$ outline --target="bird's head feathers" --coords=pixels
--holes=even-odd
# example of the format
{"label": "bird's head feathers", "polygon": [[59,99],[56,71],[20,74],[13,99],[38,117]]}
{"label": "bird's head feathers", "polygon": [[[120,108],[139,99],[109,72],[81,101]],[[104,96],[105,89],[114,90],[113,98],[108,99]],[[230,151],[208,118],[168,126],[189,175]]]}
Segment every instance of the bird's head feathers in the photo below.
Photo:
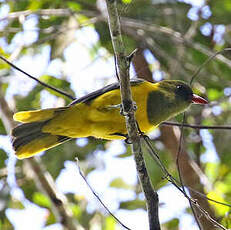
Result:
{"label": "bird's head feathers", "polygon": [[150,92],[148,99],[148,115],[150,123],[158,124],[163,121],[168,119],[186,110],[192,103],[203,104],[207,104],[207,101],[203,98],[199,96],[194,94],[190,86],[184,82],[179,80],[164,80],[157,83],[157,90]]}

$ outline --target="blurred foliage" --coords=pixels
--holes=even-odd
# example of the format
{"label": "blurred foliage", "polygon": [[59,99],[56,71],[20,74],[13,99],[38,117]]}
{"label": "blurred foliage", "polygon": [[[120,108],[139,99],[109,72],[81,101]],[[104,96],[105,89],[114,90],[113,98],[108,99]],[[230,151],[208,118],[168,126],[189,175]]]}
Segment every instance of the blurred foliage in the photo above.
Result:
{"label": "blurred foliage", "polygon": [[139,208],[145,209],[146,205],[145,207],[145,202],[144,200],[136,199],[135,200],[122,202],[120,204],[120,208],[123,209],[131,210],[135,210]]}
{"label": "blurred foliage", "polygon": [[[128,54],[137,47],[149,52],[155,59],[156,65],[150,63],[150,57],[145,56],[151,69],[155,72],[161,71],[163,78],[180,79],[189,82],[193,74],[208,57],[208,53],[218,51],[231,45],[231,0],[217,0],[206,1],[205,5],[199,8],[194,7],[181,1],[123,0],[118,3],[126,52]],[[99,40],[93,47],[89,46],[89,54],[93,60],[102,56],[99,50],[106,49],[112,56],[112,47],[107,23],[103,19],[104,10],[96,0],[70,0],[66,1],[58,0],[44,0],[38,1],[25,0],[21,1],[1,1],[0,10],[9,7],[9,12],[1,22],[0,32],[2,45],[0,49],[0,54],[12,61],[19,60],[25,56],[34,57],[38,54],[41,54],[44,47],[50,47],[49,63],[55,60],[60,60],[65,63],[65,49],[74,43],[80,43],[76,38],[76,32],[90,25],[98,34]],[[224,52],[221,60],[214,59],[204,66],[192,84],[197,93],[206,96],[211,103],[205,108],[195,107],[187,114],[187,123],[200,123],[206,125],[220,125],[231,124],[230,107],[231,93],[225,94],[223,89],[231,87],[231,52]],[[186,129],[185,134],[185,143],[188,153],[198,164],[211,185],[209,190],[205,189],[209,197],[228,204],[231,199],[231,159],[230,155],[231,143],[231,135],[229,130],[209,130],[206,135],[211,135],[211,141],[217,151],[217,161],[211,163],[210,159],[202,160],[207,148],[205,143],[199,141],[199,131]],[[103,166],[98,162],[91,163],[90,158],[94,157],[95,152],[100,151],[105,152],[108,148],[107,141],[89,138],[85,146],[79,146],[74,140],[49,150],[42,158],[42,162],[54,179],[58,178],[66,160],[74,161],[76,155],[83,165],[86,175]],[[14,111],[36,109],[41,108],[41,92],[46,89],[37,83],[27,94],[14,94],[12,98],[8,95],[10,88],[17,77],[15,73],[6,63],[0,61],[0,97],[4,95]],[[40,191],[31,171],[24,162],[18,161],[16,173],[17,183],[29,201],[48,210],[46,221],[47,226],[58,222],[49,198]],[[68,194],[69,206],[74,216],[85,229],[90,229],[95,225],[104,230],[112,230],[117,229],[115,220],[110,216],[106,216],[97,210],[89,212],[87,208],[87,199],[76,197],[72,194]],[[7,153],[0,145],[0,229],[7,230],[13,228],[6,215],[6,209],[24,209],[23,203],[13,198],[6,176]],[[119,192],[123,190],[134,191],[135,195],[132,199],[119,202],[118,207],[127,210],[145,209],[145,202],[140,198],[141,190],[138,184],[134,186],[126,183],[123,179],[118,177],[111,181],[109,186]],[[45,73],[39,78],[44,82],[74,95],[70,82],[65,73],[65,68],[63,64],[61,77],[52,76]],[[177,176],[175,161],[158,137],[152,141],[163,163],[173,176]],[[167,182],[163,179],[161,171],[144,149],[145,158],[153,186],[157,189],[163,188]],[[36,19],[35,31],[37,31],[36,39],[29,44],[23,41],[19,44],[15,44],[16,37],[26,31],[25,24],[30,18]],[[228,229],[231,225],[230,208],[210,202],[218,218]],[[178,229],[180,219],[174,218],[163,224],[163,229],[173,230]],[[116,156],[121,159],[125,159],[131,155],[131,150],[128,145],[127,151]],[[0,135],[6,135],[4,120],[0,118]],[[71,102],[64,97],[48,89],[54,96],[63,98],[63,106]],[[181,122],[182,114],[175,119]],[[187,39],[182,42],[178,38],[179,33],[182,39]],[[146,28],[155,26],[155,31]],[[130,22],[129,26],[126,22]]]}
{"label": "blurred foliage", "polygon": [[173,230],[177,230],[178,228],[179,223],[179,219],[174,218],[174,219],[171,220],[164,224],[164,228]]}

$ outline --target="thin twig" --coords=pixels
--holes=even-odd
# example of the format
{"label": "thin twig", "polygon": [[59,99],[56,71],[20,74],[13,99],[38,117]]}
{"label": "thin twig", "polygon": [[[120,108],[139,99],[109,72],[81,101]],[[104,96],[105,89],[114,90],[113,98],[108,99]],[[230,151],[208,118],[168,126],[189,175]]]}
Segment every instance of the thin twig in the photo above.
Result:
{"label": "thin twig", "polygon": [[100,203],[109,214],[123,227],[128,230],[132,230],[129,228],[120,221],[109,209],[104,203],[94,190],[88,182],[81,169],[79,165],[79,162],[77,157],[75,158],[76,162],[79,172],[80,175],[85,182],[86,184],[89,188],[93,194]]}
{"label": "thin twig", "polygon": [[226,203],[215,200],[208,197],[204,194],[200,192],[199,192],[196,190],[190,187],[185,185],[185,187],[189,190],[190,190],[195,193],[201,197],[214,203],[216,203],[224,206],[229,207],[231,208],[231,204]]}
{"label": "thin twig", "polygon": [[161,125],[166,126],[176,126],[180,127],[182,126],[186,128],[199,129],[204,129],[221,130],[230,130],[231,128],[231,126],[229,125],[220,125],[214,126],[198,125],[184,123],[172,122],[162,122]]}
{"label": "thin twig", "polygon": [[29,15],[34,14],[44,16],[69,16],[74,13],[69,9],[39,9],[41,10],[31,11],[33,10],[18,11],[9,13],[6,17],[0,19],[0,22],[6,20],[10,20],[24,16],[25,17]]}
{"label": "thin twig", "polygon": [[138,52],[138,48],[137,48],[131,52],[132,53],[128,55],[127,58],[127,59],[130,64],[133,58],[136,54]]}
{"label": "thin twig", "polygon": [[[219,53],[215,54],[211,51],[204,47],[200,44],[194,42],[190,39],[185,38],[181,33],[170,28],[153,24],[149,24],[145,21],[137,20],[125,17],[121,17],[121,25],[125,30],[126,32],[126,28],[139,29],[146,31],[157,33],[162,33],[167,35],[174,39],[178,42],[180,43],[184,43],[189,46],[205,54],[206,55],[211,57],[211,56],[215,55],[216,59],[224,63],[230,67],[231,67],[231,63],[230,60],[225,57],[221,55],[220,54],[224,51],[219,51]],[[43,9],[35,11],[28,10],[24,11],[20,11],[9,13],[7,17],[0,19],[0,21],[18,18],[21,16],[27,16],[31,14],[53,16],[51,15],[60,16],[66,16],[82,14],[87,16],[90,17],[97,17],[99,21],[100,20],[102,21],[106,21],[106,18],[100,14],[99,13],[98,11],[90,10],[84,10],[77,12],[79,13],[74,12],[69,9]],[[224,50],[229,49],[228,47]]]}
{"label": "thin twig", "polygon": [[[181,125],[180,130],[180,136],[178,148],[176,160],[176,164],[179,177],[180,183],[181,186],[184,193],[186,194],[186,193],[182,176],[181,172],[180,161],[180,157],[182,153],[183,137],[183,131],[184,127],[185,126]],[[202,228],[199,220],[193,205],[191,199],[188,199],[193,215],[200,230],[202,230]],[[184,124],[186,119],[186,112],[184,112],[183,116],[183,120],[182,124]]]}
{"label": "thin twig", "polygon": [[226,48],[220,51],[218,51],[212,55],[202,64],[200,66],[195,72],[192,76],[190,83],[190,85],[191,85],[196,76],[197,76],[205,65],[206,65],[218,55],[222,53],[227,51],[231,51],[231,48]]}
{"label": "thin twig", "polygon": [[7,63],[8,64],[15,69],[29,77],[37,82],[43,86],[52,90],[58,93],[67,97],[72,100],[73,100],[76,98],[71,95],[61,90],[47,84],[34,77],[21,69],[9,61],[5,58],[1,56],[0,55],[0,59]]}
{"label": "thin twig", "polygon": [[[122,18],[121,19],[121,23],[122,27],[126,30],[126,28],[141,29],[141,30],[150,32],[155,33],[162,33],[168,36],[169,36],[178,43],[182,43],[197,50],[206,55],[210,57],[214,55],[215,55],[216,59],[226,64],[227,66],[231,67],[231,62],[230,60],[219,53],[217,54],[198,43],[196,43],[191,40],[185,39],[180,32],[179,32],[167,27],[157,25],[152,23],[153,24],[148,24],[147,22],[139,20],[132,19],[124,17]],[[229,49],[231,48],[227,48],[225,49]],[[139,35],[139,33],[136,34]]]}
{"label": "thin twig", "polygon": [[[180,181],[181,186],[184,192],[185,192],[184,184],[183,181],[181,173],[180,162],[180,157],[182,152],[183,136],[184,125],[186,118],[186,114],[184,111],[183,117],[183,121],[180,127],[180,137],[178,149],[176,161],[177,169]],[[206,65],[214,58],[219,54],[225,51],[231,50],[230,48],[228,48],[221,51],[219,51],[214,54],[207,59],[198,69],[193,75],[190,82],[190,86],[192,85],[193,81],[205,65]],[[200,229],[202,228],[199,220],[191,200],[188,200],[192,211],[196,221],[199,228]]]}
{"label": "thin twig", "polygon": [[[182,189],[181,186],[178,185],[179,184],[181,185],[181,183],[174,178],[168,171],[164,165],[161,161],[158,155],[153,148],[150,142],[150,141],[149,137],[140,133],[140,134],[143,138],[144,141],[148,148],[148,152],[158,165],[161,169],[164,175],[165,180],[166,179],[183,194],[191,203],[194,206],[212,223],[216,226],[220,228],[220,229],[227,230],[227,229],[211,217],[208,212],[201,207],[196,200],[193,199],[188,196],[185,190]],[[190,188],[189,188],[189,189],[193,190]],[[222,204],[225,205],[227,204]],[[199,193],[198,191],[197,193]]]}
{"label": "thin twig", "polygon": [[[184,192],[185,192],[183,181],[181,173],[180,164],[180,156],[182,152],[183,136],[183,130],[184,126],[182,125],[181,125],[180,129],[181,133],[180,131],[180,136],[178,148],[176,160],[177,169],[180,181],[180,183]],[[182,124],[185,123],[185,116],[186,116],[184,112],[183,116],[183,120]]]}

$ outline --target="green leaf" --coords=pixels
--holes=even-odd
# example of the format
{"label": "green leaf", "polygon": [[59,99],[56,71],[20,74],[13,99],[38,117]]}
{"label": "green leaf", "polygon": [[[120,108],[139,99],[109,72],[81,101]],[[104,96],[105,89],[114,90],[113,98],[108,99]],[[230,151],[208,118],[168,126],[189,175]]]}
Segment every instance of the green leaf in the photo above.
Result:
{"label": "green leaf", "polygon": [[133,1],[131,0],[123,0],[121,1],[125,4],[129,4]]}
{"label": "green leaf", "polygon": [[70,206],[72,211],[72,215],[73,214],[75,218],[80,219],[82,214],[82,212],[81,207],[75,204],[71,204],[71,206]]}
{"label": "green leaf", "polygon": [[[10,69],[10,65],[5,62],[6,61],[0,60],[0,70],[3,69]],[[7,59],[9,58],[9,55],[5,53],[5,52],[0,46],[0,55]]]}
{"label": "green leaf", "polygon": [[135,210],[140,208],[145,209],[146,205],[145,206],[145,201],[136,199],[136,200],[121,202],[120,204],[120,208],[123,209],[131,210]]}
{"label": "green leaf", "polygon": [[2,149],[1,148],[0,146],[0,169],[5,168],[3,167],[7,167],[6,166],[5,162],[8,157],[7,153]]}
{"label": "green leaf", "polygon": [[14,228],[10,222],[9,223],[8,217],[7,219],[5,215],[3,219],[2,217],[0,220],[0,229],[9,230],[15,229]]}
{"label": "green leaf", "polygon": [[5,127],[1,119],[0,120],[0,135],[6,135],[7,134],[6,131]]}
{"label": "green leaf", "polygon": [[[230,209],[231,208],[220,204],[214,203],[216,202],[209,201],[210,205],[214,208],[217,214],[217,215],[222,216],[224,216]],[[226,202],[223,198],[221,194],[218,193],[220,192],[216,190],[214,191],[210,191],[207,195],[208,198],[215,200],[219,202],[221,202],[226,203]]]}
{"label": "green leaf", "polygon": [[115,230],[116,228],[116,220],[111,216],[109,216],[105,218],[105,221],[104,221],[102,230]]}
{"label": "green leaf", "polygon": [[208,4],[211,9],[212,13],[212,17],[211,15],[210,20],[212,23],[221,24],[228,24],[230,23],[230,19],[231,3],[229,0],[220,0],[218,1],[209,1]]}
{"label": "green leaf", "polygon": [[127,184],[127,182],[126,184],[122,178],[117,178],[113,180],[110,184],[111,187],[122,189],[134,189],[134,186],[130,185]]}
{"label": "green leaf", "polygon": [[223,96],[223,91],[221,91],[214,89],[208,89],[207,92],[209,100],[213,101],[218,99]]}
{"label": "green leaf", "polygon": [[28,9],[33,10],[31,11],[35,11],[38,10],[42,8],[42,1],[30,1],[30,6],[29,4]]}
{"label": "green leaf", "polygon": [[82,8],[80,4],[76,2],[70,1],[68,1],[67,4],[68,7],[72,10],[77,12],[81,10]]}
{"label": "green leaf", "polygon": [[215,181],[216,177],[217,179],[218,174],[219,173],[217,173],[219,169],[219,165],[218,163],[214,163],[210,162],[206,164],[205,170],[205,174],[207,175],[210,180],[211,181]]}
{"label": "green leaf", "polygon": [[179,219],[175,218],[171,220],[164,224],[165,228],[169,230],[178,230],[179,223]]}
{"label": "green leaf", "polygon": [[46,225],[49,225],[57,223],[56,217],[54,213],[52,211],[51,213],[51,209],[49,213],[49,214],[46,219]]}
{"label": "green leaf", "polygon": [[[72,95],[74,95],[74,93],[70,88],[70,83],[67,81],[63,79],[59,79],[55,77],[48,75],[44,75],[40,77],[40,80],[46,83],[47,84],[59,89],[60,89]],[[61,97],[65,99],[67,99],[67,97],[50,89],[46,88],[46,90],[50,92],[50,93],[59,97]]]}
{"label": "green leaf", "polygon": [[33,195],[36,191],[37,193],[37,188],[35,184],[35,181],[27,178],[24,182],[20,187],[23,191],[26,198],[31,201],[33,200]]}
{"label": "green leaf", "polygon": [[33,199],[32,197],[33,202],[37,204],[42,207],[51,208],[51,202],[49,198],[43,194],[39,192],[35,192],[33,195]]}
{"label": "green leaf", "polygon": [[44,88],[40,85],[38,85],[32,89],[28,94],[28,95],[24,97],[20,96],[15,96],[16,101],[16,105],[17,111],[20,111],[32,109],[39,109],[40,107],[40,93],[43,89]]}
{"label": "green leaf", "polygon": [[11,200],[8,207],[9,208],[23,210],[21,209],[25,209],[25,208],[24,204],[20,201],[15,199],[11,199]]}
{"label": "green leaf", "polygon": [[222,218],[221,223],[221,224],[227,228],[228,229],[230,229],[231,227],[231,216],[230,212],[228,213],[223,217],[225,218]]}

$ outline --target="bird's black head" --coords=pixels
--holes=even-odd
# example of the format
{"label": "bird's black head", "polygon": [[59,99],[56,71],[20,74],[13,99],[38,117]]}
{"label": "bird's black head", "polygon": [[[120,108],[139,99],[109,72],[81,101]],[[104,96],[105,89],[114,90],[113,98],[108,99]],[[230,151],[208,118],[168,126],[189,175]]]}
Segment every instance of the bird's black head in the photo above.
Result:
{"label": "bird's black head", "polygon": [[193,92],[191,88],[186,84],[183,82],[177,81],[175,85],[175,90],[174,90],[177,97],[180,97],[184,100],[190,102],[192,102],[193,96]]}
{"label": "bird's black head", "polygon": [[156,83],[156,89],[149,93],[147,102],[148,110],[148,116],[150,123],[156,125],[163,121],[168,119],[186,110],[192,103],[203,104],[207,104],[206,100],[199,96],[195,95],[189,85],[182,81],[176,80],[164,80]]}
{"label": "bird's black head", "polygon": [[164,80],[160,82],[159,81],[159,85],[160,89],[162,89],[164,94],[169,96],[170,98],[173,97],[173,93],[172,95],[173,91],[175,96],[174,95],[175,100],[180,102],[180,103],[184,102],[190,104],[192,103],[197,104],[205,104],[209,103],[203,98],[193,93],[193,92],[190,86],[186,83],[182,81],[178,80]]}

